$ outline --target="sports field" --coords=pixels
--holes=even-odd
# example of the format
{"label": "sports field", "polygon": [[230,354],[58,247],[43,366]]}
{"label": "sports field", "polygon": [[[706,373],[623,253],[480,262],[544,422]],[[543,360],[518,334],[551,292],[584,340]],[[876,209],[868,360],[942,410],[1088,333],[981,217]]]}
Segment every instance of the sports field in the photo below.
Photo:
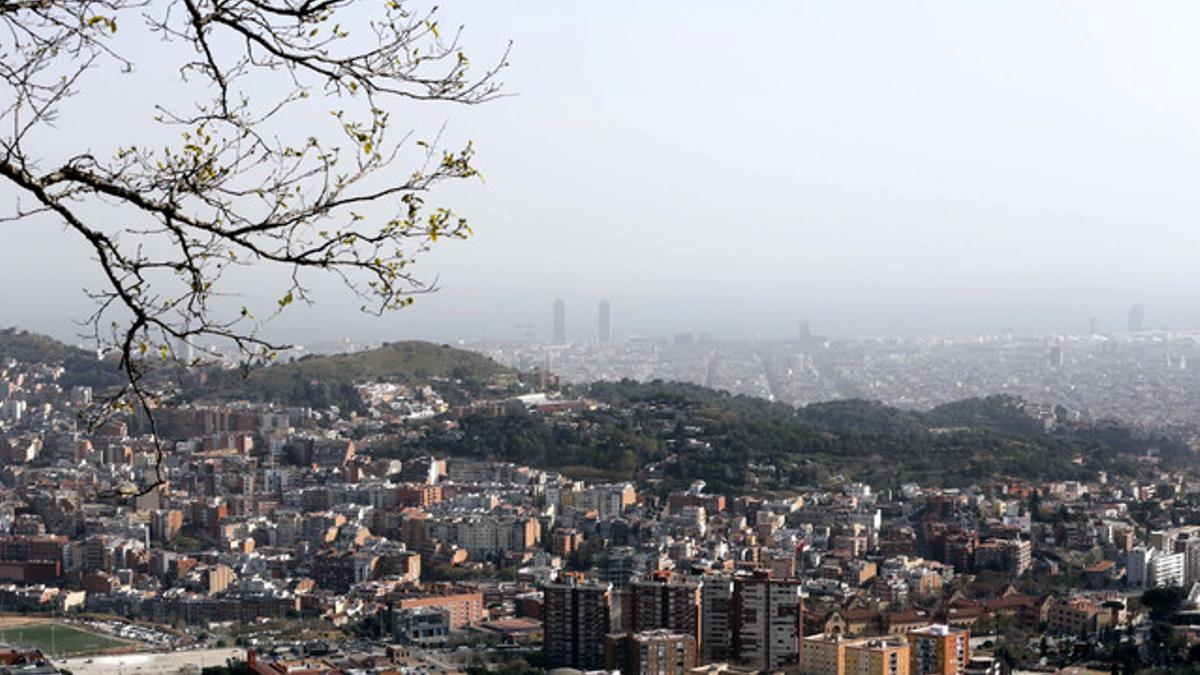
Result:
{"label": "sports field", "polygon": [[0,625],[0,643],[23,649],[38,649],[48,656],[87,653],[95,653],[128,646],[130,643],[58,622],[33,620],[22,622],[5,622]]}

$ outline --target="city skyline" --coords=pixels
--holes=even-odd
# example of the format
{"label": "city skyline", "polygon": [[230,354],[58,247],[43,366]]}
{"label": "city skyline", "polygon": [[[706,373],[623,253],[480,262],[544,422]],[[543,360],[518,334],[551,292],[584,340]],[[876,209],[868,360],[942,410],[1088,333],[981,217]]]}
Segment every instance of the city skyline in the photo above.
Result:
{"label": "city skyline", "polygon": [[[614,330],[612,320],[612,302],[606,299],[596,301],[597,311],[593,318],[568,311],[569,301],[556,297],[545,319],[527,315],[499,317],[482,327],[470,326],[459,332],[400,325],[397,332],[368,324],[356,331],[323,330],[306,339],[293,340],[287,343],[299,346],[348,342],[366,344],[408,339],[439,341],[529,341],[562,344],[578,341],[616,342],[631,338],[670,338],[682,332],[704,333],[721,340],[754,340],[785,341],[815,337],[840,340],[898,337],[903,338],[1011,334],[1020,335],[1070,335],[1115,334],[1139,331],[1189,333],[1200,332],[1200,322],[1171,324],[1150,304],[1139,303],[1109,312],[1103,316],[1082,316],[1076,320],[1065,317],[1046,320],[1044,314],[1033,313],[1029,321],[997,321],[976,326],[931,322],[929,326],[910,326],[902,330],[890,322],[852,324],[822,317],[797,319],[781,316],[756,324],[743,323],[715,326],[700,318],[683,317],[679,323],[668,323],[658,316],[651,322],[642,323],[642,331],[623,320],[621,331]],[[1,326],[42,333],[71,344],[83,344],[77,323],[63,320],[57,327],[31,322]],[[280,329],[294,322],[288,317],[270,332],[286,342],[293,333]],[[606,306],[608,310],[608,341],[602,338]],[[647,316],[635,305],[627,312],[635,317]],[[181,344],[181,353],[195,352]],[[558,316],[557,305],[562,301],[562,316]],[[579,302],[590,302],[585,295]]]}
{"label": "city skyline", "polygon": [[612,327],[612,303],[604,298],[597,302],[595,331],[590,333],[582,325],[583,319],[572,325],[565,298],[557,298],[552,302],[551,318],[545,330],[539,330],[535,323],[514,323],[512,329],[523,331],[519,334],[465,335],[452,336],[456,339],[480,339],[486,341],[502,341],[520,339],[553,344],[594,341],[606,345],[624,338],[669,338],[684,333],[704,334],[720,339],[798,340],[802,342],[816,337],[831,339],[858,339],[876,337],[920,337],[1012,334],[1023,335],[1074,335],[1115,334],[1128,332],[1159,331],[1186,333],[1200,332],[1200,324],[1195,328],[1172,327],[1168,325],[1147,320],[1147,305],[1140,303],[1129,306],[1122,326],[1115,319],[1106,326],[1098,317],[1092,316],[1074,326],[1063,324],[1060,330],[1016,330],[1006,327],[977,331],[911,331],[890,333],[885,331],[871,331],[855,334],[828,334],[814,332],[812,319],[806,318],[795,319],[795,329],[790,336],[781,331],[770,333],[751,328],[750,332],[734,330],[724,334],[701,328],[693,324],[662,328],[657,332],[616,334]]}

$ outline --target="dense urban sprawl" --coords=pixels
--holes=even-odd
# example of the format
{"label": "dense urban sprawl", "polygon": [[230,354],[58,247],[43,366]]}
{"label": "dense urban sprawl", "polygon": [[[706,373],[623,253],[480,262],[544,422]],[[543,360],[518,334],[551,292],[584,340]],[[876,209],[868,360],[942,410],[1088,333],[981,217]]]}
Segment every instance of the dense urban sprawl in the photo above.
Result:
{"label": "dense urban sprawl", "polygon": [[[152,411],[162,453],[144,414],[118,414],[91,429],[80,420],[99,392],[72,381],[63,365],[7,359],[0,366],[0,609],[11,614],[0,625],[0,670],[30,674],[53,671],[69,652],[97,652],[75,667],[80,673],[125,651],[222,656],[215,666],[269,673],[532,671],[553,668],[650,673],[1005,673],[1011,670],[1182,664],[1197,653],[1194,618],[1200,615],[1200,479],[1165,467],[1150,447],[1133,454],[1122,470],[1066,479],[991,474],[957,486],[903,480],[870,484],[826,473],[807,484],[759,465],[742,481],[715,486],[670,478],[669,464],[725,443],[671,390],[649,403],[636,390],[596,390],[598,399],[558,391],[546,370],[477,388],[477,399],[447,401],[436,382],[361,381],[354,384],[362,413],[258,401],[180,401]],[[634,458],[627,479],[614,480],[601,466],[537,467],[481,456],[463,443],[484,420],[542,421],[562,437],[607,434],[593,420],[601,413],[667,439],[653,448],[615,448]],[[1037,430],[1068,423],[1057,410],[1024,405],[1013,408]],[[73,646],[53,630],[81,632],[104,640]],[[641,436],[611,434],[603,443],[636,443]]]}

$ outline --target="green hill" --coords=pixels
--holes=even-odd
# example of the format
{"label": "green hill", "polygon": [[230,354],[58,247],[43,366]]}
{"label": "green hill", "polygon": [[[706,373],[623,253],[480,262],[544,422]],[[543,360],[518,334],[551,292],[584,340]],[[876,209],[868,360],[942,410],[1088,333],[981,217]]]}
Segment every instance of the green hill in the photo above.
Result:
{"label": "green hill", "polygon": [[1026,412],[1023,400],[1009,395],[994,395],[988,397],[967,399],[940,405],[927,411],[904,410],[886,405],[880,402],[855,399],[813,403],[796,410],[796,417],[800,420],[818,427],[841,433],[863,433],[905,435],[945,429],[967,429],[992,432],[1003,435],[1021,438],[1038,438],[1045,432],[1043,422]]}
{"label": "green hill", "polygon": [[607,405],[566,423],[551,416],[513,414],[508,416],[470,415],[459,420],[460,428],[420,440],[420,448],[480,458],[500,459],[550,468],[581,476],[599,475],[611,478],[657,477],[676,487],[698,478],[721,490],[780,489],[850,479],[891,487],[910,481],[928,485],[961,486],[1002,477],[1036,480],[1086,479],[1102,469],[1113,475],[1132,475],[1140,471],[1136,456],[1151,447],[1160,450],[1165,462],[1190,462],[1191,452],[1180,440],[1113,426],[1065,425],[1049,430],[1023,411],[1020,400],[1001,396],[963,401],[926,412],[906,411],[867,401],[843,401],[796,408],[787,405],[681,383],[596,382],[577,391]]}
{"label": "green hill", "polygon": [[964,427],[987,430],[1016,437],[1036,438],[1044,434],[1045,429],[1041,420],[1033,417],[1026,412],[1020,399],[1009,395],[996,395],[983,398],[968,399],[945,404],[937,407],[922,415],[924,422],[931,427]]}
{"label": "green hill", "polygon": [[332,404],[357,409],[357,398],[352,385],[368,380],[385,381],[418,385],[435,384],[440,394],[452,398],[468,398],[494,386],[504,386],[515,381],[516,373],[485,356],[469,351],[422,341],[403,341],[386,344],[380,348],[347,354],[309,356],[289,362],[256,369],[245,375],[239,371],[220,371],[211,373],[206,385],[192,387],[188,395],[198,399],[243,399],[320,407]]}
{"label": "green hill", "polygon": [[65,386],[85,385],[101,389],[121,384],[126,380],[114,361],[99,361],[94,353],[66,344],[47,336],[13,328],[0,329],[0,360],[14,359],[23,363],[43,363],[62,366],[66,369],[60,382]]}
{"label": "green hill", "polygon": [[921,413],[894,408],[877,401],[853,399],[813,403],[798,409],[795,414],[799,421],[836,432],[870,433],[899,435],[916,433],[926,430]]}

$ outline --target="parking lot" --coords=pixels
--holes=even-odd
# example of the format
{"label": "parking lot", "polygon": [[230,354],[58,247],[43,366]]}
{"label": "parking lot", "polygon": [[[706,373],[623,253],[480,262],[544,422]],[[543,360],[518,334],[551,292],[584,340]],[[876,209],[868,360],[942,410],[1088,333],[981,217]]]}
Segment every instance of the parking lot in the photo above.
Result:
{"label": "parking lot", "polygon": [[74,675],[127,675],[134,673],[141,675],[171,675],[182,672],[199,672],[200,668],[225,664],[229,658],[245,658],[245,650],[234,648],[210,649],[167,652],[148,652],[87,658],[76,658],[55,660],[54,664],[60,668],[71,671]]}

